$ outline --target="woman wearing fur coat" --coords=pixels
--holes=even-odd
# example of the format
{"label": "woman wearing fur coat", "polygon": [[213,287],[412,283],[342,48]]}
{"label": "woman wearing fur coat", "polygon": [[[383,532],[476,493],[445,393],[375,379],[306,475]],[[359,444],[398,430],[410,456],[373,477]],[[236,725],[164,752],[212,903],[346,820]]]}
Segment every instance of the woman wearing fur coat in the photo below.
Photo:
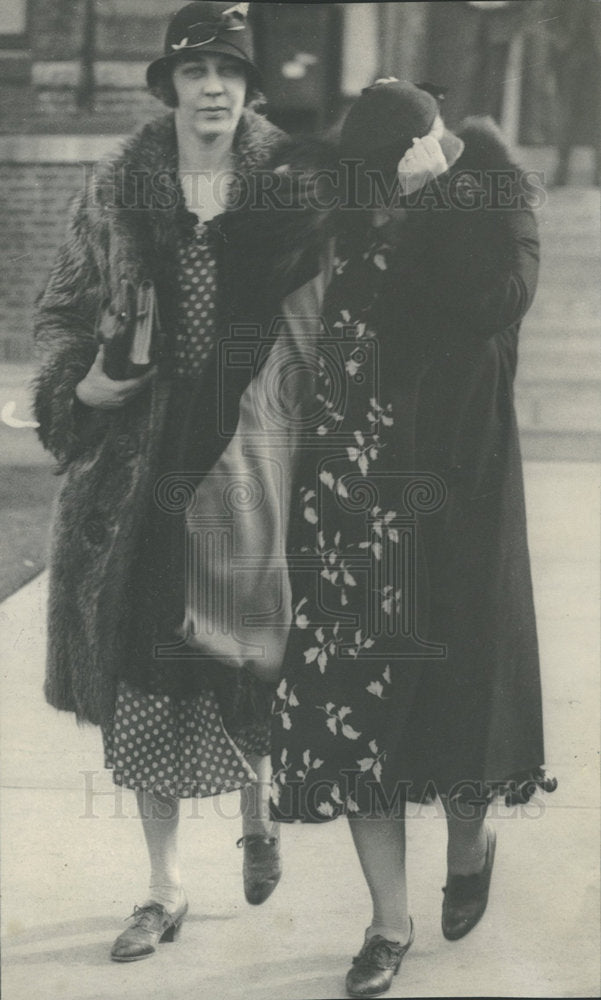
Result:
{"label": "woman wearing fur coat", "polygon": [[[270,167],[284,136],[253,109],[258,83],[244,5],[202,1],[182,7],[168,26],[164,55],[148,68],[148,85],[174,112],[147,125],[125,147],[118,160],[100,167],[73,210],[68,237],[38,304],[36,336],[41,363],[35,389],[41,441],[55,456],[64,475],[55,517],[50,570],[49,636],[46,696],[51,705],[102,727],[106,765],[117,783],[136,790],[150,858],[150,885],[147,903],[135,909],[130,926],[115,940],[110,957],[119,962],[150,957],[159,941],[172,940],[189,907],[181,883],[176,844],[179,799],[242,789],[244,880],[247,901],[258,905],[270,895],[281,876],[277,828],[268,815],[270,689],[245,670],[216,628],[198,653],[182,637],[186,551],[184,509],[177,505],[178,488],[193,489],[228,451],[252,374],[247,365],[223,362],[223,352],[237,323],[264,331],[278,311],[281,289],[269,279],[270,247],[252,238],[252,212],[244,239],[235,209],[255,172]],[[150,354],[131,354],[132,323],[137,337],[150,339]]]}

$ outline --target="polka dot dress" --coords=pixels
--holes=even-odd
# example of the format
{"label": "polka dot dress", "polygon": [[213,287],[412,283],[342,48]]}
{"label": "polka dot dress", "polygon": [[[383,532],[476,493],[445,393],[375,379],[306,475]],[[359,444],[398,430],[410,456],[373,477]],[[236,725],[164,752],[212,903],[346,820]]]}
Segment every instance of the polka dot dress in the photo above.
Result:
{"label": "polka dot dress", "polygon": [[181,241],[178,247],[178,279],[180,312],[174,349],[174,375],[193,377],[201,374],[214,347],[215,333],[217,267],[215,258],[208,242],[206,227],[199,222],[194,229],[195,237],[190,241]]}
{"label": "polka dot dress", "polygon": [[113,770],[114,783],[133,789],[142,789],[177,798],[202,797],[228,792],[245,786],[254,774],[243,754],[257,751],[256,741],[251,733],[233,740],[224,729],[217,700],[213,692],[208,691],[192,699],[180,700],[139,691],[123,680],[118,685],[116,708],[112,724],[103,728],[105,766]]}
{"label": "polka dot dress", "polygon": [[[224,728],[216,694],[210,689],[186,698],[143,691],[129,680],[121,679],[118,684],[115,711],[111,724],[102,726],[105,766],[113,771],[113,782],[131,789],[143,789],[178,798],[201,797],[227,792],[247,785],[254,775],[245,757],[250,754],[269,754],[269,726],[264,722],[251,723],[232,737]],[[179,314],[174,345],[174,378],[199,378],[205,371],[216,341],[216,307],[217,265],[203,225],[199,223],[195,228],[192,239],[180,241],[178,253]]]}

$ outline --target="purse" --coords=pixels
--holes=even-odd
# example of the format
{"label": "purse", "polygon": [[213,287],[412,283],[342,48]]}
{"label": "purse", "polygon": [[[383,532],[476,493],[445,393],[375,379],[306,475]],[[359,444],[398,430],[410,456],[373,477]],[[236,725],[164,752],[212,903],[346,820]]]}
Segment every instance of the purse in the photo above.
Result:
{"label": "purse", "polygon": [[113,380],[122,380],[141,376],[156,360],[159,348],[160,326],[154,284],[150,279],[143,279],[136,289],[129,280],[121,279],[117,302],[106,300],[100,311],[96,332],[98,341],[104,345],[103,371]]}

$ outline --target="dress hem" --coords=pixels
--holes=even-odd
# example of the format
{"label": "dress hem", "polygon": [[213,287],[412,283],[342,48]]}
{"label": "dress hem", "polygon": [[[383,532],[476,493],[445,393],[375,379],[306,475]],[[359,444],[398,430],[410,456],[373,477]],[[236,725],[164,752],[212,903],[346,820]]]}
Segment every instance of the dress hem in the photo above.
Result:
{"label": "dress hem", "polygon": [[[380,783],[366,781],[363,785],[363,796],[342,789],[338,782],[325,783],[319,786],[319,794],[313,794],[300,782],[289,781],[284,787],[275,787],[270,808],[272,820],[282,823],[320,824],[342,817],[383,819],[404,817],[406,803],[425,805],[431,804],[438,798],[446,797],[452,809],[456,809],[459,816],[469,818],[467,810],[473,811],[491,804],[496,799],[503,799],[507,808],[527,804],[537,792],[553,793],[559,785],[557,779],[542,766],[499,781],[467,780],[456,783],[450,790],[439,788],[433,780],[421,786],[419,791],[409,782],[397,784],[393,796],[388,795]],[[369,808],[359,801],[360,797],[369,799]]]}

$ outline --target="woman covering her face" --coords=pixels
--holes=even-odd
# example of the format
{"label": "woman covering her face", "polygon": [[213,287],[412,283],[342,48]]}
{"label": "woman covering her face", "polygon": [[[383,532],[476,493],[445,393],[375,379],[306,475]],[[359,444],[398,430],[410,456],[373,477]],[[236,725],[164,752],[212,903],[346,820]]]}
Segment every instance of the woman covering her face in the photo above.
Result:
{"label": "woman covering her face", "polygon": [[453,942],[472,930],[486,908],[495,850],[495,830],[484,822],[488,804],[497,795],[514,805],[556,782],[545,776],[538,652],[527,545],[521,463],[513,399],[519,325],[533,300],[538,274],[538,242],[529,189],[490,121],[473,119],[458,138],[445,129],[431,93],[391,78],[366,89],[347,115],[340,137],[338,231],[324,253],[322,276],[296,293],[292,317],[322,316],[319,337],[305,338],[306,406],[298,470],[293,482],[289,554],[294,618],[275,701],[272,728],[273,816],[281,821],[323,822],[346,815],[374,905],[363,945],[346,979],[350,996],[376,996],[388,989],[415,934],[405,891],[405,802],[442,801],[448,825],[448,872],[442,911],[442,934]]}

